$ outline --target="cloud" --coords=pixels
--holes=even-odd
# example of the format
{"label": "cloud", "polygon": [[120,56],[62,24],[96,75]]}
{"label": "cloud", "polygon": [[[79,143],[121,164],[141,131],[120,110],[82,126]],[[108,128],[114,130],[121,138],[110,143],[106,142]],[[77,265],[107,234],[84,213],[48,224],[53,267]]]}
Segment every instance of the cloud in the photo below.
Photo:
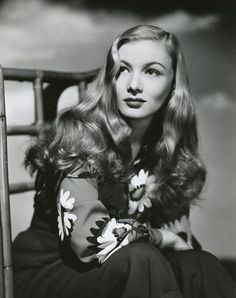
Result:
{"label": "cloud", "polygon": [[90,43],[99,32],[99,30],[89,16],[62,6],[51,6],[35,1],[32,3],[25,1],[24,5],[20,0],[19,3],[11,3],[5,6],[1,15],[1,27],[0,31],[1,45],[0,53],[2,58],[1,60],[6,64],[10,62],[16,63],[21,60],[31,61],[38,60],[51,60],[58,52],[62,52],[66,47],[74,44],[78,45],[79,41],[82,42],[83,46]]}
{"label": "cloud", "polygon": [[[96,11],[78,10],[62,5],[51,5],[47,3],[39,1],[12,1],[5,4],[2,9],[0,17],[0,33],[1,45],[0,52],[1,62],[4,66],[29,67],[36,67],[40,66],[54,69],[57,62],[60,69],[67,64],[69,68],[74,66],[76,60],[86,70],[86,62],[90,69],[90,60],[87,56],[96,54],[98,58],[91,59],[93,63],[96,59],[100,61],[108,47],[114,39],[117,34],[129,27],[143,23],[143,19],[131,14],[106,13],[105,11]],[[195,16],[178,10],[177,12],[156,18],[152,19],[145,19],[145,23],[147,23],[161,26],[170,31],[177,32],[186,32],[213,28],[219,20],[215,15]]]}
{"label": "cloud", "polygon": [[210,107],[215,110],[222,111],[227,111],[236,112],[236,103],[234,99],[230,97],[227,93],[224,92],[219,90],[210,94],[207,94],[199,98],[199,104],[206,107]]}
{"label": "cloud", "polygon": [[156,19],[153,19],[151,23],[155,25],[157,25],[166,29],[170,31],[183,33],[187,32],[191,32],[199,30],[205,30],[214,29],[216,25],[220,20],[219,16],[215,15],[195,16],[187,13],[183,11],[177,11],[177,12],[160,17]]}
{"label": "cloud", "polygon": [[[85,10],[77,10],[61,5],[52,5],[39,1],[12,1],[3,6],[0,17],[0,37],[1,41],[0,54],[0,62],[6,67],[32,67],[49,69],[74,70],[88,70],[99,66],[103,61],[108,47],[117,35],[125,29],[143,22],[140,18],[129,13],[117,14],[109,14],[103,11],[97,12],[89,12]],[[145,19],[145,23],[161,26],[170,31],[179,32],[206,30],[212,29],[220,19],[216,16],[212,15],[198,16],[194,16],[182,11],[177,12],[149,20]],[[22,84],[8,86],[6,91],[8,119],[10,124],[18,123],[23,124],[32,120],[32,90],[29,86]],[[66,97],[74,98],[74,96],[70,95]],[[24,100],[24,109],[22,104]]]}

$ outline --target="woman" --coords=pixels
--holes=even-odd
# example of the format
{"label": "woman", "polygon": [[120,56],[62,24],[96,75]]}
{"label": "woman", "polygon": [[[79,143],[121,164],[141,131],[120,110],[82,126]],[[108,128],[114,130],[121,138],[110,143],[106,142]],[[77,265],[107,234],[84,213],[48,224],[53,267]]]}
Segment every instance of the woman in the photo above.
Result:
{"label": "woman", "polygon": [[175,35],[153,26],[137,26],[126,31],[115,40],[108,54],[106,62],[79,105],[64,111],[58,118],[51,136],[38,141],[27,153],[26,165],[30,166],[32,171],[37,171],[35,203],[35,211],[30,228],[18,236],[14,243],[15,289],[16,297],[125,297],[236,297],[236,286],[215,257],[203,251],[199,250],[200,246],[192,235],[189,218],[189,208],[197,200],[205,181],[206,172],[198,154],[198,141],[194,106],[190,95],[183,55]]}

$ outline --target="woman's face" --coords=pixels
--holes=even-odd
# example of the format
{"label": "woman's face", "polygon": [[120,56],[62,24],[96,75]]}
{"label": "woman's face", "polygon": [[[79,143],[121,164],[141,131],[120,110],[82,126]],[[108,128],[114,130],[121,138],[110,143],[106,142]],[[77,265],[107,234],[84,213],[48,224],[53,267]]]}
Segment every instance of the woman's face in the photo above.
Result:
{"label": "woman's face", "polygon": [[172,83],[173,75],[172,62],[164,43],[160,41],[144,40],[139,41],[133,41],[121,46],[118,52],[121,63],[120,72],[115,84],[115,90],[117,99],[118,109],[123,116],[128,119],[138,119],[151,118],[161,106],[169,94]]}

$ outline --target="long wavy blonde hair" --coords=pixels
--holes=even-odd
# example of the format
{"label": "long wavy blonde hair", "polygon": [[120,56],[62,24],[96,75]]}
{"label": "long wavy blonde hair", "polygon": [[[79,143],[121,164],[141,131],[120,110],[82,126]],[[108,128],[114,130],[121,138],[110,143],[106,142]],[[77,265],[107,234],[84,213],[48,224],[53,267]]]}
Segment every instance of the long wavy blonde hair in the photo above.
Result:
{"label": "long wavy blonde hair", "polygon": [[36,145],[29,149],[26,159],[26,165],[30,165],[33,171],[38,169],[45,171],[50,167],[54,172],[61,171],[67,173],[86,162],[95,174],[102,179],[115,179],[123,182],[131,175],[129,166],[131,159],[131,149],[129,141],[130,129],[118,111],[114,87],[120,69],[119,48],[123,45],[132,41],[151,40],[164,42],[171,58],[174,75],[172,86],[169,95],[163,105],[154,117],[143,140],[143,145],[147,145],[149,149],[149,155],[152,160],[153,170],[157,177],[157,198],[163,204],[175,204],[180,200],[191,201],[199,195],[205,181],[206,172],[198,154],[198,138],[195,109],[189,86],[183,54],[178,41],[174,34],[165,31],[155,26],[147,25],[140,25],[126,31],[116,38],[108,53],[106,61],[96,78],[83,97],[78,105],[68,109],[59,115],[56,121],[51,138],[39,139]]}

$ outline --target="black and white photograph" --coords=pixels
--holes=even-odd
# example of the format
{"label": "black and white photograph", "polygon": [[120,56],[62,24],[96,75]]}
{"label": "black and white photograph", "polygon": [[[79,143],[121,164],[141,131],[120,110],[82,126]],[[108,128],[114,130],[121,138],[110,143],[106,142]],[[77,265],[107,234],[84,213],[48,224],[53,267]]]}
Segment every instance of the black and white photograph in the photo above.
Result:
{"label": "black and white photograph", "polygon": [[219,1],[205,0],[128,0],[0,0],[0,270],[0,297],[5,298],[231,298],[236,297],[236,65],[236,2],[232,0]]}

